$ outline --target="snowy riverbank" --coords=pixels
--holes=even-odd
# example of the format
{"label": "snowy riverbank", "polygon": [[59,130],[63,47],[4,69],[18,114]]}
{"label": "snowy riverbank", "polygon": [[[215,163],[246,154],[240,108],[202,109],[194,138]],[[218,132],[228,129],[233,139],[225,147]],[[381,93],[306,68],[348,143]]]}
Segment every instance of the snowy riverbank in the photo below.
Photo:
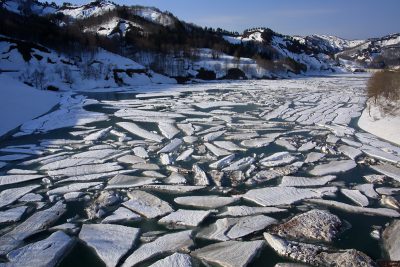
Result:
{"label": "snowy riverbank", "polygon": [[395,115],[391,114],[382,114],[380,108],[375,105],[368,103],[360,118],[358,122],[358,126],[362,129],[383,139],[396,144],[400,146],[400,114]]}
{"label": "snowy riverbank", "polygon": [[59,94],[54,92],[37,90],[7,76],[1,75],[0,76],[0,137],[27,121],[31,120],[45,113],[58,103],[59,99]]}

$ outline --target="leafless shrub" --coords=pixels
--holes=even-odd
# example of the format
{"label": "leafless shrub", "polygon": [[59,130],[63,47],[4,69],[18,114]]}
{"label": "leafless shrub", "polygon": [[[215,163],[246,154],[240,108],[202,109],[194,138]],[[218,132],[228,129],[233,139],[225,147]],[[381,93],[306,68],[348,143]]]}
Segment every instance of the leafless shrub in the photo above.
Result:
{"label": "leafless shrub", "polygon": [[400,108],[399,107],[398,103],[400,99],[400,71],[392,71],[387,70],[383,71],[377,72],[369,79],[367,87],[367,94],[369,98],[373,100],[375,105],[379,106],[384,113],[391,113]]}

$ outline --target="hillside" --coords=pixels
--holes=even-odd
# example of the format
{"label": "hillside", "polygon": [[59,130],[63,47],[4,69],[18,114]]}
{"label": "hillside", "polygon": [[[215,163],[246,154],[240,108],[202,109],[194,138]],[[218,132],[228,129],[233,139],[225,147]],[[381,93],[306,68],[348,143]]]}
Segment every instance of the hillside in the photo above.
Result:
{"label": "hillside", "polygon": [[[0,5],[0,15],[4,18],[4,22],[0,27],[0,34],[15,40],[25,40],[62,55],[78,69],[83,64],[76,61],[91,59],[84,64],[90,64],[94,54],[113,53],[113,57],[119,55],[119,61],[129,60],[137,64],[150,75],[158,73],[174,78],[180,82],[199,79],[203,80],[224,79],[257,79],[262,78],[273,79],[293,76],[361,70],[365,68],[374,68],[395,67],[400,65],[398,48],[399,34],[376,39],[362,40],[349,40],[327,35],[294,36],[282,35],[268,28],[258,28],[246,30],[241,34],[220,29],[203,28],[181,20],[172,14],[153,7],[135,6],[122,6],[109,1],[96,1],[80,6],[65,4],[61,6],[44,3],[34,0],[1,0]],[[105,61],[102,66],[111,63]],[[117,82],[120,86],[125,83]]]}

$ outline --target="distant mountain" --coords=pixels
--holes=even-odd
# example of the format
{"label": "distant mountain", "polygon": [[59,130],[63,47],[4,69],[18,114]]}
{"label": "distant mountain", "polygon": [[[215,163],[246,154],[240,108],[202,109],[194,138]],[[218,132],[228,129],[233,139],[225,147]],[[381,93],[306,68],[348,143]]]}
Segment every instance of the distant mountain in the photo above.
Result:
{"label": "distant mountain", "polygon": [[324,35],[292,36],[280,34],[268,28],[249,29],[240,34],[219,29],[203,28],[181,20],[172,14],[153,7],[119,5],[105,0],[91,2],[84,5],[75,5],[65,4],[61,6],[40,2],[36,0],[0,0],[0,14],[3,22],[0,26],[0,34],[11,37],[16,40],[21,39],[43,46],[50,50],[64,53],[68,57],[73,58],[83,53],[96,53],[100,49],[128,58],[148,69],[184,81],[192,79],[205,79],[284,78],[290,76],[362,70],[366,68],[383,68],[400,66],[399,57],[399,34],[367,40],[348,40],[333,36]]}

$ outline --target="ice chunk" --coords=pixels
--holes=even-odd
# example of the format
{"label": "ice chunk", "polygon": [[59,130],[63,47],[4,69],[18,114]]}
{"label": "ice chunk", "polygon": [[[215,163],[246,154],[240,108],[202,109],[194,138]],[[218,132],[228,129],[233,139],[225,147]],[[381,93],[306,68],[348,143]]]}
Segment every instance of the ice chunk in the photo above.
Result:
{"label": "ice chunk", "polygon": [[106,223],[104,224],[111,223],[121,222],[132,221],[136,221],[141,220],[141,216],[124,207],[120,207],[110,215],[102,220],[102,223]]}
{"label": "ice chunk", "polygon": [[218,217],[223,217],[227,216],[238,217],[253,215],[263,214],[274,213],[285,212],[288,210],[272,207],[260,207],[240,206],[229,206],[226,211],[223,212],[218,215]]}
{"label": "ice chunk", "polygon": [[84,224],[79,234],[79,238],[83,241],[90,247],[94,249],[99,257],[108,267],[112,267],[116,266],[120,260],[133,246],[139,235],[140,230],[136,228],[117,225],[105,224]]}
{"label": "ice chunk", "polygon": [[400,220],[394,220],[383,232],[382,236],[383,242],[383,246],[389,256],[390,260],[395,261],[400,261],[400,234],[399,236],[400,228]]}
{"label": "ice chunk", "polygon": [[182,139],[175,138],[167,145],[161,149],[158,153],[170,153],[178,149],[181,144],[183,143]]}
{"label": "ice chunk", "polygon": [[231,204],[235,202],[240,199],[233,197],[223,197],[212,195],[208,195],[210,196],[188,196],[175,198],[174,201],[178,204],[187,206],[191,206],[200,208],[204,208],[213,209],[225,206]]}
{"label": "ice chunk", "polygon": [[234,143],[229,141],[215,141],[214,144],[219,147],[225,149],[229,151],[243,151],[246,150],[238,146]]}
{"label": "ice chunk", "polygon": [[308,142],[302,145],[298,148],[298,151],[302,152],[311,150],[315,148],[316,144],[313,142]]}
{"label": "ice chunk", "polygon": [[17,226],[12,230],[0,237],[0,255],[4,255],[17,247],[22,244],[25,239],[37,233],[41,232],[45,230],[60,218],[66,211],[66,206],[61,202],[57,202],[56,204],[49,208],[45,210],[34,213],[33,215]]}
{"label": "ice chunk", "polygon": [[230,155],[225,157],[211,164],[210,163],[210,168],[220,169],[230,164],[235,157],[235,155],[233,154]]}
{"label": "ice chunk", "polygon": [[59,187],[52,189],[47,192],[47,195],[61,194],[65,194],[67,193],[80,191],[89,189],[89,188],[98,186],[102,184],[103,183],[97,182],[93,182],[89,183],[78,183],[70,184],[65,186]]}
{"label": "ice chunk", "polygon": [[179,267],[192,267],[192,261],[190,256],[186,254],[176,253],[174,253],[174,254],[170,256],[158,261],[148,267],[164,267],[168,266]]}
{"label": "ice chunk", "polygon": [[137,156],[131,155],[125,155],[123,156],[118,158],[117,161],[121,163],[130,164],[146,163],[146,161],[142,158]]}
{"label": "ice chunk", "polygon": [[205,135],[204,137],[203,135],[203,140],[207,142],[210,142],[215,140],[224,134],[227,131],[216,131],[218,132],[213,132]]}
{"label": "ice chunk", "polygon": [[0,224],[5,223],[13,223],[19,221],[23,215],[24,215],[28,208],[27,206],[20,206],[18,207],[9,209],[5,211],[1,211],[0,214]]}
{"label": "ice chunk", "polygon": [[152,140],[159,143],[164,139],[163,137],[159,135],[146,130],[140,127],[133,123],[127,122],[119,122],[121,123],[117,123],[117,125],[131,133],[138,136],[143,138],[146,139]]}
{"label": "ice chunk", "polygon": [[217,264],[221,266],[230,267],[244,267],[249,265],[255,257],[259,254],[260,250],[264,247],[264,241],[251,241],[247,242],[231,241],[219,243],[209,245],[205,247],[198,249],[192,252],[192,255],[196,257],[206,261],[210,263]]}
{"label": "ice chunk", "polygon": [[279,152],[271,155],[260,160],[260,164],[267,167],[272,167],[290,164],[296,160],[296,157],[295,157],[288,152]]}
{"label": "ice chunk", "polygon": [[9,261],[9,262],[4,264],[4,266],[57,266],[58,264],[75,243],[74,239],[70,237],[61,231],[57,231],[45,239],[25,246],[12,251],[6,255]]}
{"label": "ice chunk", "polygon": [[363,195],[360,191],[356,190],[344,189],[344,188],[340,190],[344,195],[360,206],[364,207],[369,205],[369,202],[367,197]]}
{"label": "ice chunk", "polygon": [[43,175],[19,174],[16,175],[10,175],[0,176],[0,186],[8,185],[13,184],[19,183],[26,182],[43,178],[44,177]]}
{"label": "ice chunk", "polygon": [[139,146],[134,148],[133,147],[133,151],[136,156],[140,157],[145,159],[149,157],[147,152],[143,147]]}
{"label": "ice chunk", "polygon": [[217,147],[212,144],[208,143],[203,144],[207,147],[207,149],[211,151],[214,155],[218,157],[230,155],[231,153],[230,151],[220,148]]}
{"label": "ice chunk", "polygon": [[325,157],[325,154],[316,152],[312,152],[308,154],[306,158],[305,163],[313,163],[318,161],[324,157]]}
{"label": "ice chunk", "polygon": [[164,217],[159,220],[159,223],[164,224],[172,224],[180,226],[186,226],[195,227],[199,225],[211,212],[210,211],[194,210],[186,210],[180,209]]}
{"label": "ice chunk", "polygon": [[192,231],[188,230],[189,231],[184,231],[175,233],[167,234],[156,239],[155,241],[148,243],[142,245],[130,255],[122,265],[122,267],[129,267],[134,266],[142,262],[162,254],[171,253],[184,250],[188,250],[193,244],[192,236]]}
{"label": "ice chunk", "polygon": [[232,171],[243,170],[250,166],[255,160],[254,158],[250,157],[247,157],[243,158],[230,164],[230,165],[222,169],[224,171]]}
{"label": "ice chunk", "polygon": [[90,134],[83,139],[86,141],[91,142],[96,141],[107,136],[110,132],[112,128],[111,126],[109,127]]}
{"label": "ice chunk", "polygon": [[165,215],[172,212],[173,210],[170,205],[166,202],[153,195],[143,191],[133,191],[128,193],[130,200],[126,201],[122,205],[131,210],[148,218],[154,218]]}
{"label": "ice chunk", "polygon": [[246,199],[254,202],[262,206],[268,206],[289,205],[305,199],[314,198],[319,198],[325,195],[336,191],[337,189],[335,187],[331,187],[314,189],[307,189],[309,188],[301,189],[293,187],[265,187],[267,188],[254,189],[247,191],[242,197]]}
{"label": "ice chunk", "polygon": [[281,182],[279,186],[296,187],[320,186],[324,185],[337,178],[335,177],[337,176],[327,175],[329,176],[317,177],[311,177],[313,178],[306,177],[286,176],[283,177]]}
{"label": "ice chunk", "polygon": [[352,160],[338,160],[336,161],[332,161],[328,163],[320,165],[315,166],[310,172],[310,174],[317,176],[321,176],[325,175],[330,174],[340,173],[348,171],[356,167],[358,165]]}
{"label": "ice chunk", "polygon": [[31,186],[22,187],[16,188],[6,189],[0,192],[0,208],[1,208],[10,204],[11,204],[24,195],[30,192],[39,187],[38,185],[33,185]]}
{"label": "ice chunk", "polygon": [[396,211],[392,209],[384,208],[372,208],[360,207],[351,205],[344,203],[331,200],[315,199],[311,199],[306,201],[312,203],[316,204],[335,208],[354,213],[358,213],[367,215],[376,216],[391,217],[395,218],[400,217],[400,214]]}
{"label": "ice chunk", "polygon": [[47,172],[49,176],[57,177],[70,176],[76,176],[94,174],[100,174],[98,173],[117,171],[122,169],[122,167],[115,163],[104,163],[102,164],[84,165],[73,167],[64,168],[64,169],[51,170]]}
{"label": "ice chunk", "polygon": [[384,164],[380,165],[370,166],[372,169],[393,179],[399,182],[400,182],[400,168],[387,164]]}
{"label": "ice chunk", "polygon": [[191,148],[190,148],[186,150],[179,155],[176,159],[177,162],[182,161],[187,161],[193,153],[195,151]]}
{"label": "ice chunk", "polygon": [[166,138],[171,139],[175,136],[181,132],[177,129],[173,123],[169,123],[161,122],[157,124],[159,125],[158,126],[162,135],[164,135]]}
{"label": "ice chunk", "polygon": [[206,186],[210,184],[210,183],[206,174],[197,164],[194,164],[192,168],[194,173],[194,177],[195,185],[204,186]]}
{"label": "ice chunk", "polygon": [[354,160],[355,159],[362,154],[361,150],[354,148],[350,146],[343,145],[338,148],[338,150],[339,152]]}

